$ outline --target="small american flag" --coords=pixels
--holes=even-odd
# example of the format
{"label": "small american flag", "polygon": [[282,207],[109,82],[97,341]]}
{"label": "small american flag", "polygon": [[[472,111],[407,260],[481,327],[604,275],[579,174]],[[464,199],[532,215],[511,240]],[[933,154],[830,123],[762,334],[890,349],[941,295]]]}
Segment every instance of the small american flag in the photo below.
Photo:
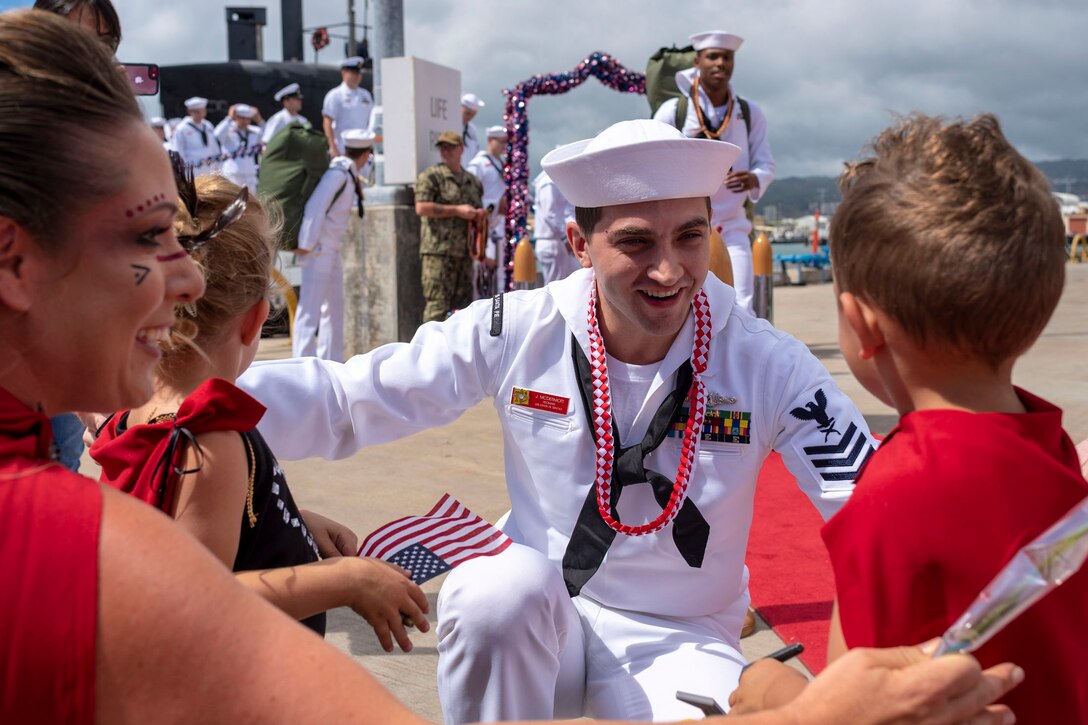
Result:
{"label": "small american flag", "polygon": [[448,494],[444,495],[426,515],[403,517],[380,527],[366,537],[358,551],[358,556],[379,558],[399,565],[411,571],[413,581],[420,584],[472,558],[497,554],[506,549],[512,542],[507,536],[491,524],[473,513]]}

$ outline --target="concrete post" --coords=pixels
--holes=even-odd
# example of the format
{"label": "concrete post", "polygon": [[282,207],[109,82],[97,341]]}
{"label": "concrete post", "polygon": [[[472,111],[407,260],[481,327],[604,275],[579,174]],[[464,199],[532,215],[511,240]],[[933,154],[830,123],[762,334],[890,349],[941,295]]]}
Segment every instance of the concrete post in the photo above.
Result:
{"label": "concrete post", "polygon": [[[344,248],[345,300],[345,346],[347,355],[358,354],[388,342],[409,340],[421,322],[424,303],[421,284],[420,241],[420,223],[415,211],[414,190],[409,186],[383,186],[382,164],[377,164],[377,185],[366,190],[364,220],[353,219]],[[403,0],[375,0],[375,42],[372,49],[375,101],[379,106],[382,102],[380,70],[382,57],[396,57],[404,55]]]}

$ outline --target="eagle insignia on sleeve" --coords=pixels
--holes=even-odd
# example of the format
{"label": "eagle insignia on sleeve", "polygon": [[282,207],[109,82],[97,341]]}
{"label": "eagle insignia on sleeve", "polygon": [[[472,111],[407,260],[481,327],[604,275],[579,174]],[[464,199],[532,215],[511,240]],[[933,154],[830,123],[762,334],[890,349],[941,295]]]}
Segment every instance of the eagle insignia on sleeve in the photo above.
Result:
{"label": "eagle insignia on sleeve", "polygon": [[821,387],[814,393],[814,401],[806,403],[804,407],[793,408],[789,413],[794,417],[803,421],[812,420],[816,422],[819,431],[825,434],[825,443],[831,433],[838,433],[841,437],[841,432],[834,428],[835,418],[829,416],[826,410],[827,404],[827,398]]}

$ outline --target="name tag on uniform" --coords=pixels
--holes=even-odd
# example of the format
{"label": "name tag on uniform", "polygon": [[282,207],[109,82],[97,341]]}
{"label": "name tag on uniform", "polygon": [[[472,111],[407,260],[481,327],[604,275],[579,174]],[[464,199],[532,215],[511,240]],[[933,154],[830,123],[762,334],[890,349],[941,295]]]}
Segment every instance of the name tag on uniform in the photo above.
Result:
{"label": "name tag on uniform", "polygon": [[513,387],[510,404],[518,406],[560,414],[568,414],[570,399],[566,397],[540,392],[518,387]]}

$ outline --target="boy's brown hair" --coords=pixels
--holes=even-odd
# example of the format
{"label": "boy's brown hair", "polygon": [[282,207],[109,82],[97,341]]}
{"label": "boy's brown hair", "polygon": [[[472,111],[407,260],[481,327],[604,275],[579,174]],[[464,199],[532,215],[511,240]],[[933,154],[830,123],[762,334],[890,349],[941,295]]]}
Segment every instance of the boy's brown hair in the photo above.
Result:
{"label": "boy's brown hair", "polygon": [[1027,350],[1042,331],[1059,300],[1064,282],[1064,229],[1059,210],[1044,176],[1015,150],[1003,136],[998,120],[990,113],[946,123],[943,119],[914,114],[881,133],[871,144],[872,156],[847,165],[839,182],[843,200],[832,218],[830,229],[833,269],[839,287],[879,307],[923,347],[965,354],[997,365]]}

